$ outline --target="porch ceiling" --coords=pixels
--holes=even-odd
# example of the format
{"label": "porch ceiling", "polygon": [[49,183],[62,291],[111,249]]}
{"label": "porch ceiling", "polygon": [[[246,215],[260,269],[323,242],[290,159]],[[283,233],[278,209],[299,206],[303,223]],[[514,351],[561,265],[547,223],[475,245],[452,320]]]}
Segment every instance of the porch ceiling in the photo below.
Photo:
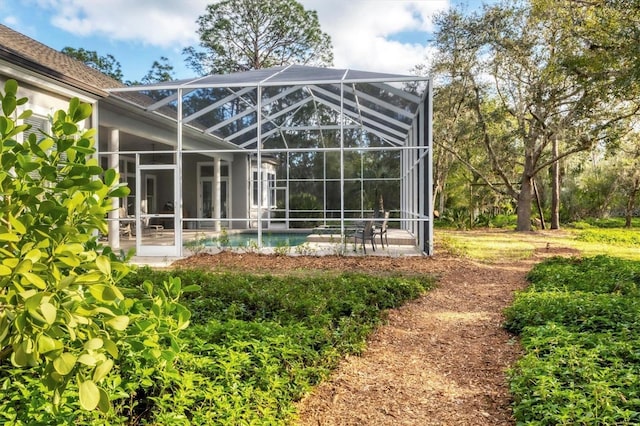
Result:
{"label": "porch ceiling", "polygon": [[429,80],[425,77],[367,72],[363,71],[291,65],[223,75],[214,75],[143,86],[108,89],[114,95],[125,99],[150,113],[163,115],[176,121],[180,110],[182,124],[227,141],[239,148],[254,149],[259,138],[263,141],[275,136],[286,141],[288,133],[303,131],[328,131],[358,128],[391,146],[404,146],[426,93],[414,94],[399,88],[402,83],[411,83],[420,88],[419,82]]}

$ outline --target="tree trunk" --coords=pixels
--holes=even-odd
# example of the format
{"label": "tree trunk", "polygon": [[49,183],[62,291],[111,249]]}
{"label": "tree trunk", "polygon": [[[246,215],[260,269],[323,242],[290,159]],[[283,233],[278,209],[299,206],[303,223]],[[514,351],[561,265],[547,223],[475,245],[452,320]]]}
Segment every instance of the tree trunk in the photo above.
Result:
{"label": "tree trunk", "polygon": [[533,187],[537,206],[539,215],[540,217],[540,221],[541,229],[544,230],[546,229],[545,220],[539,193],[535,179],[533,179]]}
{"label": "tree trunk", "polygon": [[532,195],[533,190],[532,179],[526,175],[523,175],[521,189],[518,195],[517,204],[517,231],[531,231],[531,209],[533,196]]}
{"label": "tree trunk", "polygon": [[634,180],[634,184],[629,194],[627,201],[625,212],[625,228],[631,228],[632,222],[633,211],[635,208],[635,201],[639,191],[640,191],[640,177],[636,177]]}
{"label": "tree trunk", "polygon": [[553,157],[554,161],[551,167],[552,175],[552,189],[551,212],[551,229],[554,230],[560,229],[560,220],[559,216],[560,204],[560,170],[558,158],[558,143],[557,136],[554,135],[552,148],[553,150]]}

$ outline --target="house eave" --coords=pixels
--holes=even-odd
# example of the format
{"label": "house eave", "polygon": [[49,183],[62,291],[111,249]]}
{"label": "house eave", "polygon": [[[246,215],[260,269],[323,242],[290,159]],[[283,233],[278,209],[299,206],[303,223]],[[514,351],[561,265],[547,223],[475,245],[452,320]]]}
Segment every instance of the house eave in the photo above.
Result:
{"label": "house eave", "polygon": [[[108,92],[99,88],[76,79],[51,68],[42,65],[20,55],[5,47],[0,45],[0,62],[5,61],[9,64],[13,65],[13,67],[18,66],[36,75],[42,79],[57,83],[85,93],[94,97],[104,98],[110,95]],[[15,78],[22,78],[19,73]]]}

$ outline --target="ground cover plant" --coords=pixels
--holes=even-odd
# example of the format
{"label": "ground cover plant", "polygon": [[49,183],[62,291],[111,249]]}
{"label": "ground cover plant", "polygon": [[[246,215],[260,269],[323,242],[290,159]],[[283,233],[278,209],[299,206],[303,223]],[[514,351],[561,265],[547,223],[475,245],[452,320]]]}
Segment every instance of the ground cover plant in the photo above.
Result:
{"label": "ground cover plant", "polygon": [[580,259],[554,258],[534,267],[528,276],[531,286],[519,295],[506,311],[506,328],[520,335],[525,354],[510,371],[510,385],[514,400],[514,415],[518,423],[541,425],[576,424],[627,425],[640,423],[640,383],[637,379],[640,366],[640,262],[604,256]]}
{"label": "ground cover plant", "polygon": [[[192,313],[192,325],[182,334],[184,346],[177,363],[178,374],[153,396],[153,407],[146,421],[162,424],[283,424],[295,417],[293,403],[327,375],[343,356],[360,352],[364,347],[366,337],[381,320],[384,310],[397,306],[419,295],[432,284],[430,279],[377,276],[365,274],[338,274],[280,276],[228,273],[211,273],[195,270],[173,270],[171,274],[192,285],[198,285],[201,290],[184,296],[182,302]],[[135,292],[143,281],[163,281],[169,272],[143,268],[134,276],[128,276],[124,286]]]}

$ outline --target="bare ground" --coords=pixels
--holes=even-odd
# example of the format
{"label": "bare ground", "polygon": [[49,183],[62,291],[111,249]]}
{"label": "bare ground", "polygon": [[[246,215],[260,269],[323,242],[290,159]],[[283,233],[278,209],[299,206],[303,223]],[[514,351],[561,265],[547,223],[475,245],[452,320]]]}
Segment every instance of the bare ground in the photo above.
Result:
{"label": "bare ground", "polygon": [[531,259],[506,263],[483,264],[444,254],[430,258],[416,257],[321,257],[305,256],[297,257],[228,253],[195,256],[179,262],[174,266],[264,272],[359,270],[383,273],[430,274],[438,277],[438,286],[422,297],[390,312],[386,323],[372,335],[363,354],[346,358],[330,378],[299,403],[299,425],[377,425],[513,425],[505,370],[520,356],[520,348],[516,339],[502,328],[502,311],[513,300],[514,291],[526,287],[525,275],[536,262],[551,255],[576,255],[576,251],[560,248],[538,250]]}

